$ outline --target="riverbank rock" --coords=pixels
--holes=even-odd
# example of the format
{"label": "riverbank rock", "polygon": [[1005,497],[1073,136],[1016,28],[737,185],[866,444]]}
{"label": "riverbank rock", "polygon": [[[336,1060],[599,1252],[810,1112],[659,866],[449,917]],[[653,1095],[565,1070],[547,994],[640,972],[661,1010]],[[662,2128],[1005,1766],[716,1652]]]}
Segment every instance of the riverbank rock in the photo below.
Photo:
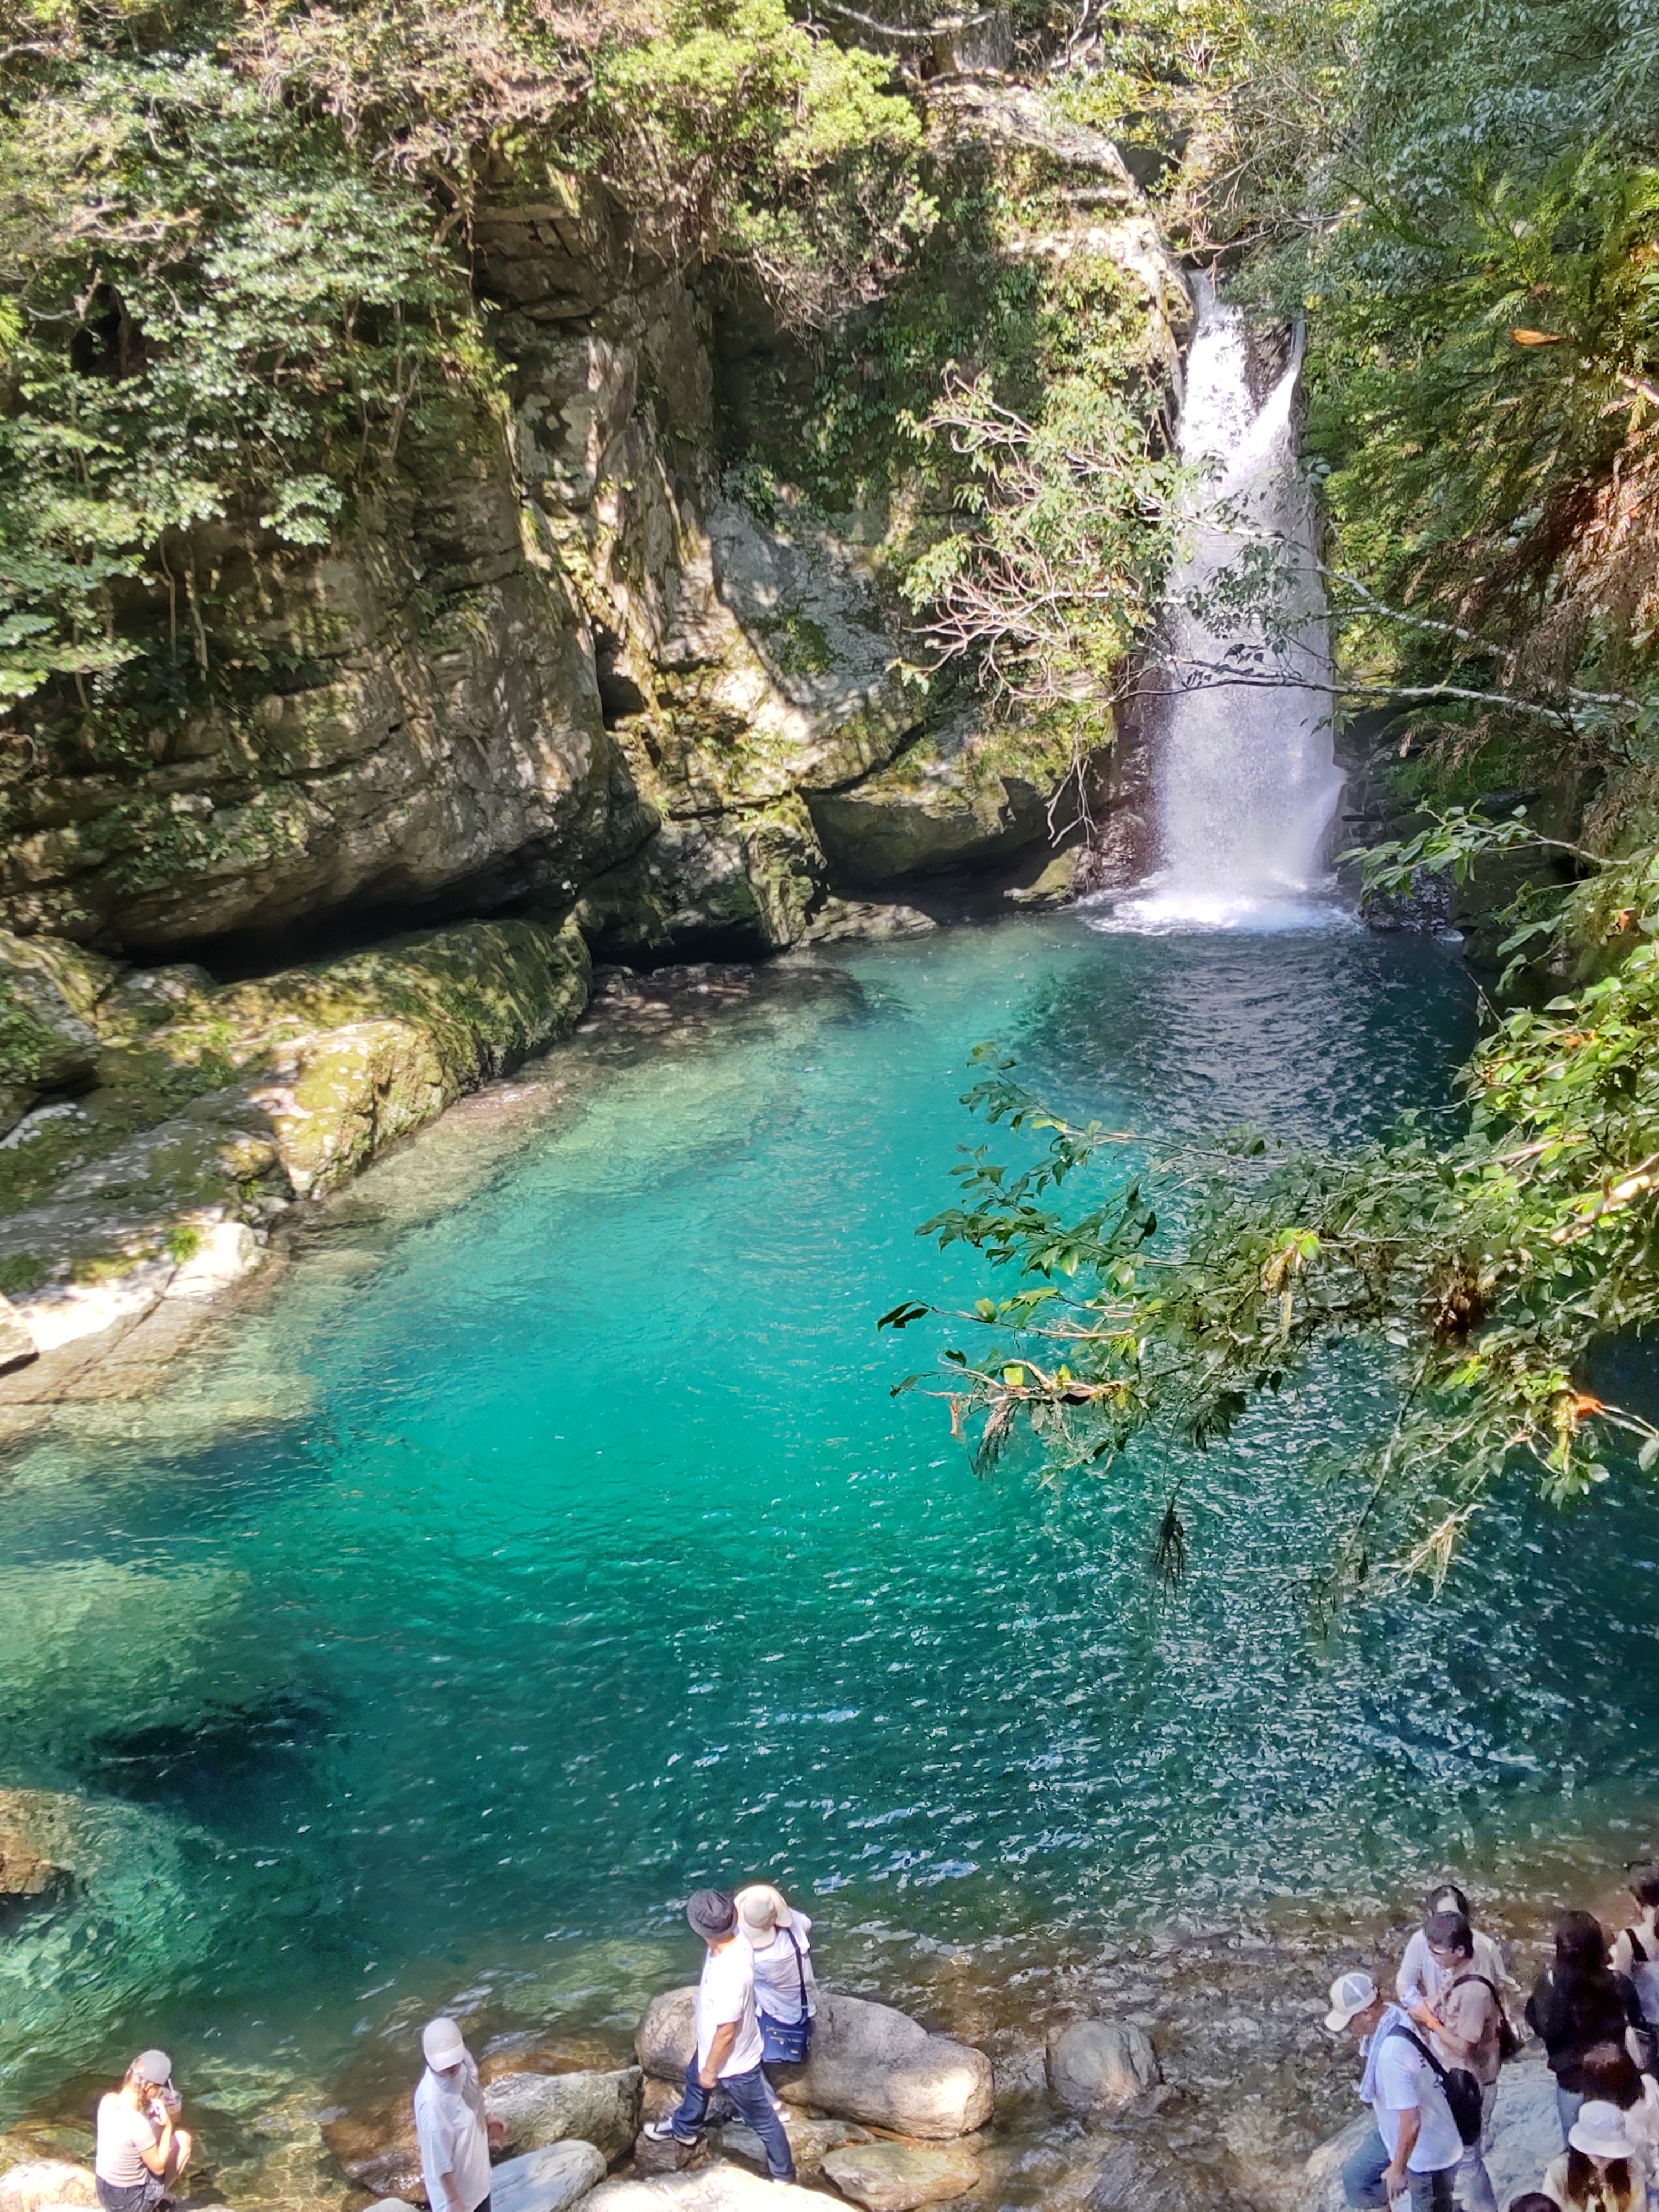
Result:
{"label": "riverbank rock", "polygon": [[1159,2082],[1161,2072],[1150,2039],[1138,2026],[1106,2020],[1085,2020],[1051,2031],[1048,2039],[1045,2064],[1049,2087],[1056,2101],[1070,2111],[1083,2112],[1116,2110]]}
{"label": "riverbank rock", "polygon": [[[830,2154],[846,2146],[867,2143],[872,2140],[868,2131],[855,2123],[837,2119],[817,2119],[787,2108],[781,2117],[799,2173],[805,2178],[817,2174]],[[742,2158],[763,2168],[767,2155],[759,2138],[744,2123],[734,2121],[720,2129],[716,2139],[720,2150],[726,2155]]]}
{"label": "riverbank rock", "polygon": [[[993,2109],[993,2069],[983,2053],[928,2030],[891,2007],[836,1993],[821,1994],[811,2057],[805,2065],[781,2076],[778,2085],[784,2100],[841,2118],[928,2140],[942,2140],[973,2132],[987,2122]],[[665,2081],[680,2079],[693,2048],[695,1990],[686,1988],[665,1993],[652,2002],[636,2031],[636,2052],[646,2071]]]}
{"label": "riverbank rock", "polygon": [[586,2199],[585,2212],[825,2212],[825,2196],[794,2185],[773,2182],[740,2166],[718,2161],[685,2172],[640,2179],[615,2179],[605,2182]]}
{"label": "riverbank rock", "polygon": [[[1560,2154],[1562,2144],[1553,2076],[1540,2058],[1526,2058],[1504,2069],[1500,2079],[1486,2162],[1498,2205],[1507,2205],[1515,2196],[1539,2189],[1546,2166]],[[1365,2140],[1373,2127],[1370,2112],[1361,2111],[1346,2128],[1316,2148],[1304,2166],[1304,2212],[1346,2212],[1340,2176],[1342,2165]]]}
{"label": "riverbank rock", "polygon": [[823,2172],[842,2194],[869,2212],[916,2212],[916,2207],[955,2199],[975,2187],[980,2177],[979,2161],[971,2150],[957,2143],[909,2144],[889,2142],[872,2142],[832,2150],[823,2160]]}
{"label": "riverbank rock", "polygon": [[585,2197],[605,2178],[605,2161],[603,2154],[591,2142],[570,2139],[506,2161],[493,2169],[490,2179],[491,2212],[559,2212]]}
{"label": "riverbank rock", "polygon": [[0,2212],[46,2212],[46,2208],[95,2206],[98,2202],[94,2176],[91,2170],[66,2160],[36,2160],[15,2165],[0,2175]]}
{"label": "riverbank rock", "polygon": [[579,2071],[556,2075],[516,2073],[500,2075],[483,2091],[487,2116],[504,2124],[507,2148],[516,2153],[538,2150],[565,2139],[578,2138],[596,2145],[609,2165],[628,2154],[640,2126],[643,2075],[638,2066],[611,2071]]}

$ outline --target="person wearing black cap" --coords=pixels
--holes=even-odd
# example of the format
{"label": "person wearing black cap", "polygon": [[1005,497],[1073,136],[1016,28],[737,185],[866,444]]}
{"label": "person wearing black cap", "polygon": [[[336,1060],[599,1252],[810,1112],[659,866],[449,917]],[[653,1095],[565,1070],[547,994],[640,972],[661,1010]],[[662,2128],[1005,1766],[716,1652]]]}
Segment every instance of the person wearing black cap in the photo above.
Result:
{"label": "person wearing black cap", "polygon": [[789,2142],[762,2069],[763,2044],[756,2014],[752,1951],[740,1933],[734,1899],[725,1893],[705,1889],[692,1893],[687,1906],[688,1922],[707,1947],[696,2004],[696,2051],[686,2069],[684,2095],[669,2118],[648,2124],[644,2133],[652,2140],[694,2144],[702,2132],[716,2085],[727,2095],[738,2117],[762,2142],[772,2179],[793,2182],[796,2170]]}
{"label": "person wearing black cap", "polygon": [[193,2145],[190,2133],[174,2124],[180,2100],[172,2084],[172,2063],[167,2053],[151,2049],[141,2054],[130,2067],[120,2087],[102,2096],[98,2106],[94,2179],[96,2195],[104,2212],[148,2212],[171,2201],[170,2191],[189,2160]]}

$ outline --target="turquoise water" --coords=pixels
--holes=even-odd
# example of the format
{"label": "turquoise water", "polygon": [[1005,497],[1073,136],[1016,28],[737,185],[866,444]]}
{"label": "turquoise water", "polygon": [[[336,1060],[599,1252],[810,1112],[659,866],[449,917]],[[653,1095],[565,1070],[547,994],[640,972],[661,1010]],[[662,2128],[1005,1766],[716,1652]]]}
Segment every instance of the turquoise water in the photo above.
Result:
{"label": "turquoise water", "polygon": [[80,1793],[101,1854],[90,1900],[0,1945],[9,2101],[161,2034],[197,2076],[287,2058],[324,2071],[442,2002],[495,2021],[618,2016],[684,1963],[675,1905],[693,1884],[767,1871],[807,1895],[850,1961],[898,1929],[969,1947],[1012,1930],[1097,1930],[1304,1898],[1394,1895],[1446,1851],[1499,1859],[1589,1802],[1639,1816],[1659,1692],[1654,1510],[1633,1498],[1568,1523],[1494,1513],[1483,1558],[1437,1605],[1396,1592],[1314,1635],[1297,1583],[1347,1502],[1304,1462],[1354,1432],[1373,1387],[1358,1364],[1331,1364],[1294,1401],[1261,1414],[1206,1474],[1186,1592],[1162,1599],[1145,1565],[1170,1470],[1148,1458],[1111,1481],[1046,1488],[1017,1457],[988,1480],[971,1474],[937,1401],[889,1389],[928,1348],[874,1333],[873,1318],[904,1294],[969,1291],[972,1268],[915,1240],[915,1224],[945,1199],[969,1047],[995,1036],[1064,1103],[1158,1135],[1261,1121],[1287,1135],[1352,1140],[1407,1103],[1437,1103],[1472,1034],[1469,982],[1437,947],[1343,930],[1266,939],[1107,937],[1072,916],[848,951],[770,970],[731,1006],[601,1028],[515,1091],[519,1123],[455,1121],[386,1163],[327,1214],[265,1310],[238,1323],[191,1389],[264,1402],[265,1415],[215,1431],[191,1407],[26,1456],[0,1503],[0,1782]]}

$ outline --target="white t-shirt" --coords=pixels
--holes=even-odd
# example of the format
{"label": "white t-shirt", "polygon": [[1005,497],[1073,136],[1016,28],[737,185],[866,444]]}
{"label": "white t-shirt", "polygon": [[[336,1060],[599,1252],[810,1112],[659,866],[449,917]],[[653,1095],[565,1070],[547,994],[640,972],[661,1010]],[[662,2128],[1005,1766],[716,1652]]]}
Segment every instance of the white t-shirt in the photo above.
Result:
{"label": "white t-shirt", "polygon": [[739,1936],[727,1940],[719,1949],[709,1948],[706,1953],[696,2002],[696,2056],[699,2072],[705,2070],[717,2028],[736,2022],[738,2029],[730,2052],[718,2070],[717,2079],[748,2073],[761,2064],[763,2045],[756,2018],[753,1954],[748,1943]]}
{"label": "white t-shirt", "polygon": [[1398,2014],[1386,2015],[1377,2033],[1383,2039],[1375,2050],[1373,2108],[1380,2134],[1392,2159],[1398,2147],[1402,2114],[1414,2108],[1421,2113],[1419,2136],[1407,2161],[1408,2170],[1418,2172],[1438,2172],[1458,2164],[1465,2149],[1438,2081],[1427,2059],[1404,2034],[1386,2033]]}
{"label": "white t-shirt", "polygon": [[155,2150],[160,2142],[160,2133],[145,2112],[128,2106],[118,2092],[104,2094],[98,2106],[94,2172],[112,2186],[125,2189],[135,2187],[150,2179],[150,2172],[140,2155],[141,2149]]}
{"label": "white t-shirt", "polygon": [[441,2184],[445,2174],[451,2176],[465,2212],[474,2212],[491,2191],[487,2124],[476,2065],[469,2055],[458,2069],[441,2076],[428,2067],[414,2095],[414,2112],[428,2201],[432,2212],[447,2212],[452,2198]]}
{"label": "white t-shirt", "polygon": [[756,2000],[757,2007],[780,2023],[796,2024],[802,2017],[802,1983],[805,1991],[805,2012],[815,2014],[815,1982],[810,1958],[810,1917],[795,1910],[791,1929],[776,1929],[769,1943],[752,1948]]}
{"label": "white t-shirt", "polygon": [[1507,1979],[1502,1954],[1495,1941],[1480,1930],[1473,1931],[1473,1962],[1467,1969],[1461,1966],[1449,1969],[1439,1966],[1430,1950],[1425,1933],[1419,1928],[1409,1939],[1395,1982],[1399,2002],[1408,2009],[1412,2005],[1425,2002],[1434,2010],[1446,1985],[1462,1972],[1470,1971],[1489,1980],[1500,1993]]}

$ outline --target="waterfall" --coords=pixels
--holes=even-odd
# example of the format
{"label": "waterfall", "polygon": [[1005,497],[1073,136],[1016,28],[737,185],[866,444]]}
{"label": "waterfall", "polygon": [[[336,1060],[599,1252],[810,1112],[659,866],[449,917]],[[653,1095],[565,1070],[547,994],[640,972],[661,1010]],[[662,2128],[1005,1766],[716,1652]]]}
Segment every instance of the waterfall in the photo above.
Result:
{"label": "waterfall", "polygon": [[1299,329],[1287,365],[1260,402],[1252,397],[1246,329],[1238,310],[1221,304],[1201,276],[1177,441],[1182,459],[1206,471],[1191,501],[1186,555],[1170,583],[1160,713],[1153,715],[1158,869],[1114,914],[1117,927],[1266,927],[1307,921],[1342,780],[1334,761],[1331,653],[1311,491],[1297,469],[1294,405],[1302,363]]}

